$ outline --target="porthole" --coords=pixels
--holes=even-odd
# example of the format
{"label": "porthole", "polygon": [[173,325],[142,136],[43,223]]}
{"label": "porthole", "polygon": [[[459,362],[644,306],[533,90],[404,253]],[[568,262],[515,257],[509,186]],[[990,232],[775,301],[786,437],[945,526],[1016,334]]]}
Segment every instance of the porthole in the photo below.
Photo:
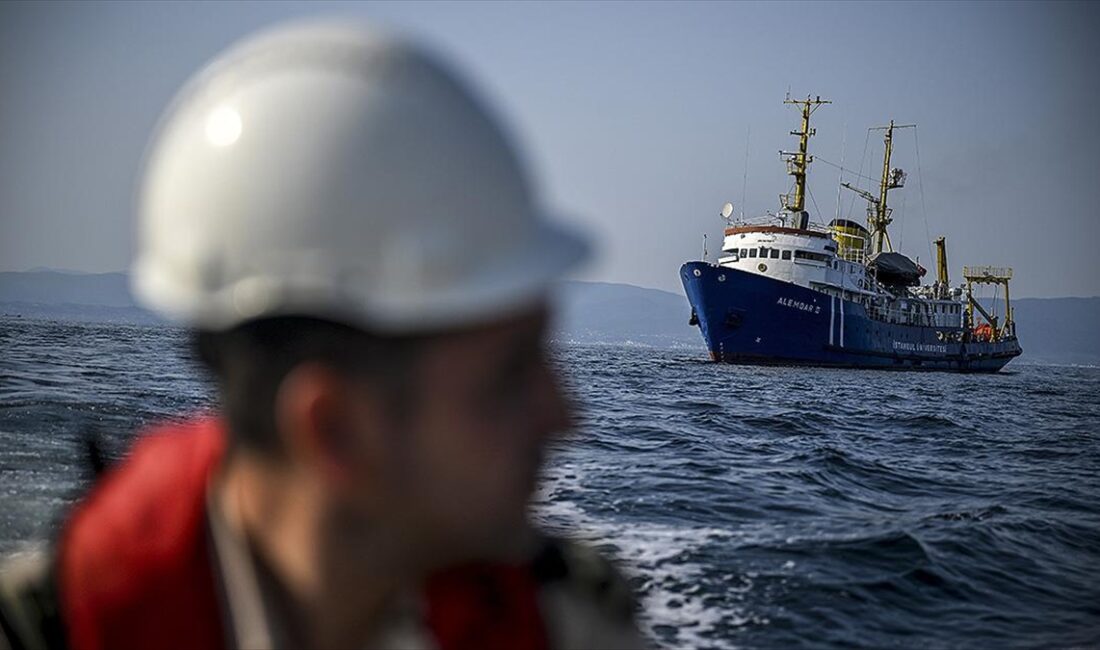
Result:
{"label": "porthole", "polygon": [[762,273],[767,271],[767,265],[761,262],[758,266],[758,270]]}
{"label": "porthole", "polygon": [[720,282],[724,282],[726,278],[727,277],[723,274],[720,274],[717,278],[718,281]]}
{"label": "porthole", "polygon": [[699,269],[695,269],[693,272],[693,273],[695,277],[699,277],[701,276],[701,272]]}

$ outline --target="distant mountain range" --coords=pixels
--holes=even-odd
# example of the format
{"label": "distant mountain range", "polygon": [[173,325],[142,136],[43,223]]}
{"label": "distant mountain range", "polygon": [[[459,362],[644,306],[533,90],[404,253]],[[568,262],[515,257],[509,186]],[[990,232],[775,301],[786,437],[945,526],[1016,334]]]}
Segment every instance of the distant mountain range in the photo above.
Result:
{"label": "distant mountain range", "polygon": [[[563,341],[592,344],[625,344],[667,348],[672,347],[694,348],[703,351],[702,341],[697,329],[687,324],[690,310],[684,297],[674,293],[629,285],[572,281],[562,283],[556,338]],[[54,270],[35,270],[24,272],[0,272],[0,315],[85,321],[154,324],[162,322],[157,316],[135,305],[130,295],[127,275],[121,273],[87,274]],[[1100,319],[1100,297],[1080,298],[1021,299],[1014,301],[1018,331],[1025,353],[1017,362],[1100,365],[1100,336],[1096,333]]]}
{"label": "distant mountain range", "polygon": [[128,276],[123,273],[88,274],[64,270],[35,269],[27,272],[0,272],[0,314],[21,316],[27,318],[43,318],[63,320],[144,324],[156,324],[164,322],[149,311],[136,306],[130,294]]}

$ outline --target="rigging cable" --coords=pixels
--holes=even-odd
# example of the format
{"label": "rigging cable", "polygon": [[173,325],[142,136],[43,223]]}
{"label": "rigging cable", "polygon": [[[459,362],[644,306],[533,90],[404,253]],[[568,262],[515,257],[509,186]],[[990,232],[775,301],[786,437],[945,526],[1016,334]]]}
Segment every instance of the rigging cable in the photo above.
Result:
{"label": "rigging cable", "polygon": [[749,154],[751,139],[751,124],[747,125],[745,152],[745,157],[743,175],[743,183],[741,205],[741,212],[740,217],[743,222],[744,219],[745,204],[747,193],[747,178],[749,159]]}
{"label": "rigging cable", "polygon": [[879,179],[860,174],[851,169],[843,167],[843,165],[835,163],[818,155],[814,155],[814,162],[821,162],[841,170],[842,172],[846,172],[861,179],[875,183],[879,182]]}
{"label": "rigging cable", "polygon": [[[864,149],[861,159],[860,167],[857,175],[862,176],[862,172],[865,164],[867,151],[871,130],[870,128],[866,131]],[[854,203],[857,195],[854,192],[847,212],[847,217],[851,218],[851,213],[854,207]]]}
{"label": "rigging cable", "polygon": [[917,126],[914,124],[914,133],[915,149],[918,166],[918,184],[921,201],[921,205],[923,217],[930,260],[935,259],[932,250],[932,242],[928,223],[924,192],[923,187],[923,178],[919,148],[919,139],[917,133]]}
{"label": "rigging cable", "polygon": [[822,214],[817,204],[811,189],[807,186],[807,192],[809,195],[814,206],[816,214],[820,215]]}
{"label": "rigging cable", "polygon": [[837,192],[837,203],[835,216],[835,220],[839,220],[841,214],[843,173],[845,172],[843,165],[845,161],[846,149],[847,124],[845,123],[842,133],[841,164],[838,166],[839,170]]}
{"label": "rigging cable", "polygon": [[[897,249],[900,253],[903,249],[903,243],[905,230],[904,227],[904,222],[906,214],[906,206],[907,196],[904,192],[902,195],[902,201],[901,208],[899,211],[898,225],[900,232],[898,239],[898,245]],[[917,260],[919,265],[919,257],[918,255]]]}

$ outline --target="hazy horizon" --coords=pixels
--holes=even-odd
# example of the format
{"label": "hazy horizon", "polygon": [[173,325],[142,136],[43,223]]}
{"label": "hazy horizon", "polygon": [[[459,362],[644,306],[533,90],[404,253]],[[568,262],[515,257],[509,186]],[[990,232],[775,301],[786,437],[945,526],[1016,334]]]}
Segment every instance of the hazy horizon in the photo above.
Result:
{"label": "hazy horizon", "polygon": [[[91,272],[125,271],[132,253],[132,201],[142,150],[159,115],[181,83],[224,47],[263,26],[302,16],[352,15],[411,33],[446,55],[485,96],[517,137],[547,206],[594,236],[600,255],[578,279],[629,284],[682,293],[677,272],[681,262],[699,257],[706,231],[712,260],[722,241],[718,209],[727,199],[751,217],[773,209],[790,184],[776,151],[795,147],[796,112],[782,105],[783,96],[819,95],[834,102],[814,114],[809,208],[814,220],[826,222],[837,214],[838,163],[875,177],[881,154],[881,137],[866,130],[891,119],[920,126],[897,134],[894,163],[910,172],[908,187],[893,193],[895,244],[931,269],[929,238],[946,234],[954,283],[964,263],[1014,266],[1014,297],[1100,296],[1094,250],[1100,228],[1083,195],[1100,178],[1099,135],[1086,110],[1100,101],[1100,78],[1090,70],[1100,49],[1093,37],[1100,10],[1091,4],[824,4],[617,3],[607,4],[301,4],[4,4],[0,6],[0,232],[0,271],[41,267]],[[845,190],[839,215],[863,220],[863,202]]]}

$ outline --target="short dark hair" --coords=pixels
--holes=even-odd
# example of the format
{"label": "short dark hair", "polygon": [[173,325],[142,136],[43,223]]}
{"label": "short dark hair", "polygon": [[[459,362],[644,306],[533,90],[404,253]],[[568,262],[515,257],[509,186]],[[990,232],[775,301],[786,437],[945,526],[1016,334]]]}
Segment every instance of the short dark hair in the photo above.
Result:
{"label": "short dark hair", "polygon": [[409,379],[412,358],[421,346],[424,336],[396,336],[380,335],[328,320],[302,316],[282,316],[253,320],[224,331],[197,331],[194,335],[194,347],[201,362],[217,378],[224,416],[228,427],[231,448],[243,448],[271,455],[279,455],[282,451],[277,432],[275,416],[275,398],[280,385],[292,369],[305,362],[320,362],[344,373],[378,379],[379,386],[386,388],[392,398],[407,401],[411,389]]}

